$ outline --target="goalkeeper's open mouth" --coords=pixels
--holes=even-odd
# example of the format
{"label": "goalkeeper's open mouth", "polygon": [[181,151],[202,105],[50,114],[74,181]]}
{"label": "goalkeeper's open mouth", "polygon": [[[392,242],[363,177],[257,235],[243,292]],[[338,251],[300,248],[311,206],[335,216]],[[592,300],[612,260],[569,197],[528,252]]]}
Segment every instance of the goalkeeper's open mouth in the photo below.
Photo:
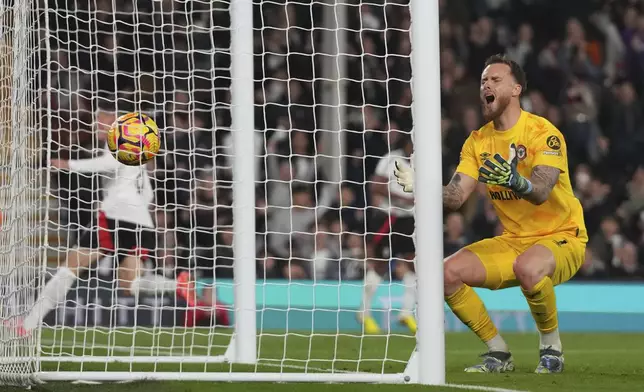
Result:
{"label": "goalkeeper's open mouth", "polygon": [[495,100],[495,96],[493,94],[489,93],[488,93],[484,95],[484,100],[486,104],[492,104]]}

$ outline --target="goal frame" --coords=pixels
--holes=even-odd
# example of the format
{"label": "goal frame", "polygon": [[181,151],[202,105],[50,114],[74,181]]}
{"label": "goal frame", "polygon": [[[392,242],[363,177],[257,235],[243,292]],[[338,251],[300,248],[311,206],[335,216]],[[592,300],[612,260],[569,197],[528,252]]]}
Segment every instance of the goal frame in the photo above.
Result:
{"label": "goal frame", "polygon": [[[429,385],[445,385],[444,318],[442,263],[442,190],[440,142],[440,93],[438,17],[438,0],[410,0],[412,54],[411,59],[413,73],[412,80],[414,128],[414,147],[419,153],[414,154],[415,178],[415,196],[420,202],[415,204],[416,236],[424,240],[416,242],[416,265],[418,298],[417,307],[418,326],[417,344],[404,372],[391,374],[361,373],[308,373],[236,372],[204,373],[190,372],[121,372],[35,371],[33,379],[43,381],[84,381],[88,382],[149,380],[295,382],[415,383]],[[253,155],[238,147],[253,145],[254,132],[253,51],[253,0],[235,0],[230,3],[231,23],[231,65],[232,126],[234,138],[234,223],[235,327],[226,355],[216,356],[195,356],[71,357],[49,358],[41,356],[38,349],[36,369],[40,369],[40,362],[129,363],[236,363],[253,365],[257,363],[256,297],[254,289],[248,289],[255,286],[255,247],[254,182],[255,178]],[[47,72],[47,89],[51,95],[51,74]],[[341,7],[346,5],[342,1],[326,0]],[[50,154],[48,149],[47,158],[49,163]],[[44,41],[49,45],[49,36]]]}

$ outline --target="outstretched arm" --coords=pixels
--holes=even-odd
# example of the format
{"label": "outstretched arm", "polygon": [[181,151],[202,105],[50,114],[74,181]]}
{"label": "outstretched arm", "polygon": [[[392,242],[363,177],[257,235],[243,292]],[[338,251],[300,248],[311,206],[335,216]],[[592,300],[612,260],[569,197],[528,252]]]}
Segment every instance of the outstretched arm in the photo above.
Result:
{"label": "outstretched arm", "polygon": [[474,190],[477,184],[477,180],[461,173],[457,172],[446,186],[443,187],[443,203],[446,208],[452,210],[458,210]]}
{"label": "outstretched arm", "polygon": [[51,159],[51,166],[55,168],[67,170],[79,173],[106,173],[115,171],[121,164],[112,156],[108,152],[98,157],[86,159],[72,160],[67,160]]}
{"label": "outstretched arm", "polygon": [[554,167],[543,165],[534,166],[529,182],[530,181],[532,185],[532,190],[528,193],[523,195],[524,199],[536,205],[543,204],[548,198],[552,190],[558,181],[560,173],[560,169]]}

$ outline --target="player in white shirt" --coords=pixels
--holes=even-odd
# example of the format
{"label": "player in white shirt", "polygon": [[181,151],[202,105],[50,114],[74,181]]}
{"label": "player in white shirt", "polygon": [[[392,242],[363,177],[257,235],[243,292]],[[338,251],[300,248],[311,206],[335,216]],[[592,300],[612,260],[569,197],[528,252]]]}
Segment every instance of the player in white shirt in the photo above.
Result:
{"label": "player in white shirt", "polygon": [[[175,292],[190,304],[194,297],[194,287],[187,272],[180,274],[176,280],[153,274],[141,275],[142,263],[155,248],[155,225],[149,209],[154,198],[153,190],[145,166],[126,166],[117,161],[110,153],[105,144],[103,153],[96,158],[77,160],[51,160],[51,167],[78,173],[99,173],[107,178],[103,183],[103,193],[100,208],[91,228],[80,236],[76,247],[68,251],[65,265],[58,268],[56,273],[43,288],[39,301],[22,322],[21,332],[27,334],[41,323],[42,318],[60,303],[64,302],[68,292],[71,288],[79,275],[105,255],[114,255],[118,262],[118,274],[120,285],[132,295],[137,296],[141,293]],[[107,133],[111,125],[116,119],[116,112],[112,111],[98,110],[96,121],[97,128],[96,132],[98,143],[105,143]]]}
{"label": "player in white shirt", "polygon": [[397,185],[392,175],[397,159],[400,164],[411,165],[410,158],[414,146],[409,135],[404,134],[397,144],[400,148],[392,151],[380,160],[370,181],[370,185],[372,204],[366,212],[367,226],[367,270],[365,274],[365,286],[359,319],[363,324],[366,333],[375,334],[380,333],[380,327],[371,314],[372,300],[384,274],[389,272],[389,261],[394,260],[392,274],[403,282],[405,287],[403,297],[403,306],[398,316],[399,321],[415,333],[417,327],[413,312],[416,300],[416,278],[413,266],[415,251],[413,236],[415,228],[413,207],[414,199]]}

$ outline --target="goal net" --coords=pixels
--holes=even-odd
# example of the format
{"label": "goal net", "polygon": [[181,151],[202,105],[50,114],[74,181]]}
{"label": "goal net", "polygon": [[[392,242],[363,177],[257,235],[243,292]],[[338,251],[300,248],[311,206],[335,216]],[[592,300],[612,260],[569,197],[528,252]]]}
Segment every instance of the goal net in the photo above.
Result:
{"label": "goal net", "polygon": [[[409,166],[412,152],[411,17],[409,1],[245,1],[97,0],[90,2],[17,1],[2,10],[1,95],[2,103],[1,272],[0,384],[25,384],[40,381],[202,380],[418,382],[415,365],[416,293],[413,196],[403,193],[393,178],[394,160]],[[141,167],[136,181],[125,183],[105,150],[105,131],[118,115],[133,111],[145,112],[159,125],[162,149],[156,159]]]}
{"label": "goal net", "polygon": [[30,49],[38,46],[38,22],[26,1],[16,0],[11,7],[5,1],[0,8],[0,260],[0,382],[27,386],[40,367],[36,359],[38,348],[38,333],[27,336],[19,335],[13,325],[34,306],[34,291],[42,265],[43,246],[42,223],[46,215],[42,170],[45,154],[41,149],[42,143],[38,113],[34,104],[39,98],[40,54]]}

